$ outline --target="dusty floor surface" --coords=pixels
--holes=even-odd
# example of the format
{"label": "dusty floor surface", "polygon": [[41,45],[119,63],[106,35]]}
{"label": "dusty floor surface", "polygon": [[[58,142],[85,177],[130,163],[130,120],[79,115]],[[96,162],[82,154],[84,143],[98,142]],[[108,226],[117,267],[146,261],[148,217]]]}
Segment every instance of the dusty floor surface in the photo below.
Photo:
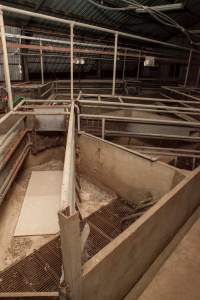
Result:
{"label": "dusty floor surface", "polygon": [[80,191],[80,197],[81,201],[79,205],[79,207],[82,217],[85,218],[102,207],[108,204],[113,200],[117,198],[117,195],[111,190],[105,187],[100,185],[90,178],[82,174],[79,178],[81,188]]}
{"label": "dusty floor surface", "polygon": [[6,198],[2,204],[0,208],[0,270],[2,270],[6,267],[17,260],[22,258],[26,255],[31,253],[33,250],[38,248],[53,238],[55,236],[45,236],[23,237],[17,237],[13,238],[13,236],[18,219],[28,183],[32,171],[53,170],[63,170],[64,151],[64,147],[58,147],[41,152],[36,156],[30,156],[27,160],[24,167],[23,171],[19,173],[8,194]]}
{"label": "dusty floor surface", "polygon": [[150,284],[139,298],[138,300],[199,300],[200,298],[200,217],[195,223],[190,230],[185,236],[178,246],[161,268]]}
{"label": "dusty floor surface", "polygon": [[[26,161],[23,170],[18,175],[0,209],[0,271],[4,269],[11,264],[20,259],[33,252],[33,250],[41,247],[41,246],[55,237],[55,235],[18,237],[14,237],[14,233],[18,220],[26,191],[31,174],[32,171],[59,170],[63,170],[64,152],[64,147],[57,147],[42,151],[36,155],[30,155]],[[81,202],[80,205],[80,209],[83,219],[101,207],[106,205],[111,201],[117,198],[116,194],[110,190],[100,185],[90,178],[86,177],[85,175],[81,175],[79,179],[80,185],[81,186],[80,193]]]}

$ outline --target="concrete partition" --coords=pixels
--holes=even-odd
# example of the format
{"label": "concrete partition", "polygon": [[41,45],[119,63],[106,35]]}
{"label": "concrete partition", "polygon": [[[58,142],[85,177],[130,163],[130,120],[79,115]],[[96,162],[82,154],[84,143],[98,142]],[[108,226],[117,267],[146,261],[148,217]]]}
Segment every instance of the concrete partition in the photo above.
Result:
{"label": "concrete partition", "polygon": [[82,134],[79,136],[80,158],[80,163],[81,171],[93,177],[100,182],[113,190],[121,197],[127,200],[134,201],[140,201],[145,199],[151,197],[155,200],[159,199],[173,188],[180,180],[184,178],[183,174],[175,168],[161,162],[153,160],[146,156],[139,153],[87,134]]}
{"label": "concrete partition", "polygon": [[124,298],[145,273],[159,255],[173,238],[174,236],[200,204],[200,192],[199,188],[200,176],[200,167],[190,174],[164,196],[150,209],[134,223],[87,262],[83,265],[82,286],[83,300],[120,300]]}

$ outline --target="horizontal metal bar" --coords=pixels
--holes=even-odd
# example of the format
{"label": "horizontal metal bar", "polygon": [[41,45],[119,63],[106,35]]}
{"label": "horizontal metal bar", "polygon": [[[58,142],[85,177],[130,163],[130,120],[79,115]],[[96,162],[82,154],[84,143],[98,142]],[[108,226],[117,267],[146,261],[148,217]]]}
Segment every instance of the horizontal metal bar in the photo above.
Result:
{"label": "horizontal metal bar", "polygon": [[[157,151],[143,150],[142,149],[137,151],[141,151],[141,152],[149,155],[158,156],[172,156],[177,157],[192,158],[200,158],[200,155],[198,155],[186,154],[186,153],[184,154],[168,152],[160,151],[162,152]],[[135,148],[129,147],[132,149],[136,150]]]}
{"label": "horizontal metal bar", "polygon": [[[42,37],[38,37],[22,35],[18,34],[6,33],[6,37],[10,38],[14,38],[28,40],[41,41],[54,43],[59,44],[63,44],[70,45],[70,41],[65,40],[51,39]],[[94,43],[87,43],[74,41],[74,45],[85,46],[92,47],[96,47],[94,48],[100,47],[112,49],[114,48],[113,45],[98,44]],[[120,48],[123,49],[125,48]]]}
{"label": "horizontal metal bar", "polygon": [[20,14],[32,17],[44,19],[42,20],[49,20],[54,22],[58,22],[64,24],[68,24],[68,25],[72,24],[82,28],[84,28],[105,32],[112,34],[116,34],[117,33],[121,36],[133,39],[150,43],[152,43],[164,46],[174,48],[181,50],[186,50],[186,51],[190,50],[190,48],[181,46],[175,44],[164,42],[157,40],[144,37],[119,31],[113,30],[110,29],[97,26],[83,23],[64,19],[51,16],[39,13],[24,10],[8,6],[0,5],[0,10],[5,11],[12,13]]}
{"label": "horizontal metal bar", "polygon": [[6,141],[13,131],[16,131],[17,128],[21,122],[23,122],[25,117],[23,117],[21,118],[15,122],[13,126],[9,128],[9,129],[0,141],[0,147],[2,146],[5,141]]}
{"label": "horizontal metal bar", "polygon": [[6,155],[1,156],[0,167],[0,172],[4,167],[8,162],[9,162],[11,157],[12,157],[13,154],[16,150],[19,145],[23,140],[27,134],[30,130],[28,129],[26,129],[20,132],[16,135],[17,139],[15,139],[14,144],[13,146],[9,147],[8,151],[5,153],[4,154]]}
{"label": "horizontal metal bar", "polygon": [[105,132],[105,136],[119,136],[124,137],[124,136],[128,137],[132,137],[154,139],[174,140],[177,141],[177,140],[181,141],[190,142],[200,142],[200,137],[187,136],[173,135],[161,134],[143,133],[139,133],[123,131],[110,131],[106,130]]}
{"label": "horizontal metal bar", "polygon": [[59,296],[59,292],[4,292],[6,293],[1,292],[0,294],[0,298],[16,298],[20,297],[18,298],[35,297],[57,297]]}
{"label": "horizontal metal bar", "polygon": [[13,111],[15,111],[19,109],[25,102],[25,100],[20,101],[14,108]]}
{"label": "horizontal metal bar", "polygon": [[13,112],[11,111],[5,115],[1,118],[0,119],[0,124],[1,124],[5,121],[11,116]]}
{"label": "horizontal metal bar", "polygon": [[12,168],[10,172],[6,178],[6,179],[3,183],[0,188],[0,204],[6,195],[20,168],[22,164],[29,152],[31,147],[31,144],[27,144],[16,160],[13,167]]}
{"label": "horizontal metal bar", "polygon": [[175,93],[179,95],[186,96],[184,97],[190,98],[192,99],[200,102],[200,98],[198,97],[193,96],[185,93],[174,88],[166,86],[162,86],[162,88],[173,93]]}
{"label": "horizontal metal bar", "polygon": [[[67,47],[62,47],[47,45],[30,44],[26,44],[11,42],[7,42],[7,48],[16,49],[26,49],[38,51],[41,50],[52,52],[66,53],[70,53],[70,47],[66,48]],[[80,54],[78,53],[88,54],[87,59],[93,58],[89,56],[92,54],[101,55],[106,55],[111,57],[110,59],[111,61],[114,54],[113,51],[103,50],[80,48],[75,47],[77,48],[74,48],[74,53]],[[179,59],[171,57],[170,58],[160,57],[157,56],[155,60],[168,63],[173,63],[186,64],[186,61],[183,59]],[[131,53],[127,53],[127,57],[129,62],[132,57],[132,61],[136,61],[137,57],[138,59],[138,54]],[[124,55],[124,51],[118,51],[118,58],[123,57]],[[142,55],[141,58],[144,59],[146,55]],[[36,55],[41,56],[40,52],[37,53],[39,54],[33,54]],[[67,57],[71,57],[69,56],[64,56]],[[18,55],[21,53],[17,53]],[[64,63],[68,63],[67,61]]]}
{"label": "horizontal metal bar", "polygon": [[23,103],[23,104],[26,103],[45,103],[43,104],[52,103],[62,103],[71,104],[71,100],[54,99],[53,100],[49,99],[48,99],[25,99]]}
{"label": "horizontal metal bar", "polygon": [[141,118],[131,117],[122,117],[105,115],[101,115],[85,114],[80,114],[80,118],[85,119],[104,119],[110,121],[123,121],[133,123],[150,124],[161,125],[178,126],[200,128],[200,122],[179,121],[178,121],[162,119]]}
{"label": "horizontal metal bar", "polygon": [[[197,100],[195,101],[185,100],[171,99],[173,100],[162,98],[142,97],[125,96],[119,95],[112,96],[111,94],[110,94],[90,94],[82,93],[81,97],[83,98],[85,97],[89,98],[90,97],[94,97],[98,98],[99,95],[102,98],[109,98],[113,100],[115,99],[118,101],[119,96],[122,100],[127,100],[132,101],[136,100],[137,101],[143,101],[158,102],[175,103],[186,103],[191,104],[200,105],[199,101]],[[80,99],[80,103],[82,100],[83,99]],[[88,100],[83,100],[86,101],[90,101]]]}
{"label": "horizontal metal bar", "polygon": [[[193,112],[185,111],[181,111],[170,109],[169,110],[166,108],[161,109],[157,108],[152,108],[147,106],[147,107],[142,108],[139,107],[131,108],[135,111],[151,112],[160,114],[160,113],[164,114],[168,114],[175,115],[181,117],[187,116],[187,120],[185,117],[184,120],[190,121],[196,121],[196,119],[194,118],[190,120],[189,120],[189,116],[200,116],[200,112]],[[96,108],[97,106],[93,105],[95,106],[90,105],[86,105],[83,107],[92,108]],[[126,107],[127,108],[118,108],[121,110],[126,111],[130,111],[130,108]],[[109,107],[105,106],[100,106],[101,110],[103,108],[107,109]],[[110,106],[109,109],[117,110],[116,109],[116,107],[114,107]]]}
{"label": "horizontal metal bar", "polygon": [[200,156],[200,150],[179,148],[160,147],[145,146],[133,145],[131,144],[126,146],[131,146],[135,148],[136,149],[154,150],[163,151],[173,152],[184,153],[191,154],[195,153],[193,154],[199,154]]}
{"label": "horizontal metal bar", "polygon": [[[127,57],[141,58],[142,56],[143,60],[147,54],[149,55],[153,55],[159,60],[177,61],[178,62],[179,61],[184,63],[184,60],[174,58],[171,56],[167,57],[163,57],[163,53],[149,51],[147,50],[143,50],[142,55],[138,54],[138,49],[127,47],[120,47],[119,45],[118,50],[122,50],[123,52],[121,55],[125,55],[124,54],[124,51],[129,51],[131,52],[127,53]],[[18,34],[6,33],[6,37],[8,38],[12,38],[37,41],[39,42],[42,41],[50,43],[61,44],[66,45],[70,45],[70,41],[64,40],[52,39],[41,37],[30,36],[22,35]],[[74,41],[74,45],[89,47],[94,48],[112,49],[115,47],[112,45],[101,44],[91,43],[87,43]],[[27,53],[16,53],[16,55],[32,55]],[[37,53],[33,55],[38,55]],[[134,53],[129,53],[132,52]],[[43,57],[45,56],[44,54]]]}
{"label": "horizontal metal bar", "polygon": [[53,115],[70,115],[70,112],[52,112],[54,111],[50,112],[52,111],[44,112],[31,112],[23,111],[25,112],[20,111],[16,111],[12,113],[14,114],[12,115],[50,115],[48,116]]}
{"label": "horizontal metal bar", "polygon": [[178,149],[173,149],[173,152],[171,149],[165,148],[147,147],[131,145],[124,145],[124,146],[129,148],[132,149],[143,152],[143,153],[147,153],[155,155],[159,155],[176,156],[183,157],[200,158],[200,151],[197,152],[199,153],[193,152],[181,151]]}
{"label": "horizontal metal bar", "polygon": [[[110,108],[111,106],[116,107],[125,108],[123,107],[132,108],[151,108],[162,109],[170,111],[185,112],[193,112],[197,114],[200,113],[200,108],[186,108],[174,106],[166,106],[158,105],[144,104],[120,103],[117,102],[117,103],[101,101],[94,101],[82,100],[78,102],[80,105],[85,104],[89,104],[98,106],[98,107],[102,105],[107,106]],[[120,98],[123,99],[123,97]]]}

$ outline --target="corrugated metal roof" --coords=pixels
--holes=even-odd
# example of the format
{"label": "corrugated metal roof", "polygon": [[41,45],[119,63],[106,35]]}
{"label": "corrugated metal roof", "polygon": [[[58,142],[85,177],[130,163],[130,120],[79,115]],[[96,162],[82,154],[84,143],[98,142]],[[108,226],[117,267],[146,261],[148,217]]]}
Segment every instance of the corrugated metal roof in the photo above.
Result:
{"label": "corrugated metal roof", "polygon": [[[10,0],[5,1],[0,1],[4,4],[48,14],[49,14],[64,18],[72,19],[110,28],[119,29],[123,31],[129,32],[162,40],[170,39],[174,35],[178,33],[177,30],[167,27],[159,23],[147,14],[139,14],[132,11],[108,11],[98,8],[90,3],[86,0],[39,0],[41,1],[19,0],[14,1]],[[186,9],[167,13],[171,16],[183,26],[187,28],[198,22],[199,22],[200,8],[200,1],[198,0],[188,1]],[[59,30],[66,30],[62,25],[35,19],[33,18],[20,16],[20,20],[18,20],[22,25],[29,26],[43,26],[55,28]],[[168,4],[174,2],[169,0],[137,0],[144,5],[157,5]],[[7,22],[17,21],[15,16],[11,18],[11,14],[8,14]],[[121,3],[119,0],[114,3]]]}
{"label": "corrugated metal roof", "polygon": [[[39,0],[37,1],[25,0],[8,1],[1,1],[1,4],[19,7],[20,8],[57,16],[58,17],[80,21],[87,23],[119,30],[166,41],[179,33],[178,31],[162,25],[147,14],[137,14],[133,11],[122,11],[118,12],[101,10],[90,3],[86,0]],[[6,22],[11,23],[15,23],[30,28],[30,27],[49,28],[53,31],[60,31],[65,32],[65,34],[69,33],[69,28],[60,24],[24,16],[19,16],[8,13],[6,15]],[[171,16],[183,26],[187,28],[198,22],[199,22],[200,8],[200,1],[198,0],[188,1],[187,9],[167,13]],[[44,59],[44,67],[45,73],[65,73],[69,72],[69,59],[60,57],[46,57]],[[17,80],[16,75],[19,74],[20,57],[17,55],[9,56],[10,62],[11,74],[12,80]],[[28,68],[30,73],[40,73],[40,60],[39,56],[28,56],[27,58]],[[81,71],[88,72],[94,69],[95,61],[88,59],[86,64],[83,66],[75,65],[75,72],[79,72]],[[174,2],[171,0],[137,0],[144,5],[160,5]],[[100,39],[103,41],[107,39],[106,34],[102,33],[97,37],[96,32],[93,36],[96,40]],[[185,42],[185,36],[181,35],[181,43]],[[134,40],[134,47],[136,48],[138,44]],[[108,62],[105,68],[110,68],[110,64]],[[10,32],[11,29],[7,28],[6,31]],[[120,42],[127,42],[121,39],[120,39]],[[116,3],[121,1],[119,0],[114,2]],[[75,33],[77,33],[77,29],[75,29]],[[16,51],[11,49],[11,52]],[[13,31],[12,33],[17,33]]]}
{"label": "corrugated metal roof", "polygon": [[[9,62],[10,74],[11,80],[15,80],[14,81],[22,79],[21,72],[20,73],[21,60],[19,55],[16,55],[14,54],[20,51],[17,49],[8,48],[8,58]],[[6,30],[7,33],[15,34],[19,34],[21,33],[21,29],[16,27],[6,26],[5,30]],[[0,49],[0,81],[2,81],[4,80],[3,75],[3,60],[2,49]]]}

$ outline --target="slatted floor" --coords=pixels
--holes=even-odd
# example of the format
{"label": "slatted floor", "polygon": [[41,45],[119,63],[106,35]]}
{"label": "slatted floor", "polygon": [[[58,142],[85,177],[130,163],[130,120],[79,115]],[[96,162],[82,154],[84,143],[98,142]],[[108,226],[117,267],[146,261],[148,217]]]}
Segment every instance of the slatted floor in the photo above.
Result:
{"label": "slatted floor", "polygon": [[[0,273],[0,293],[11,292],[54,292],[58,291],[60,282],[62,261],[60,243],[60,238],[58,237],[53,240],[41,247],[41,248],[12,266]],[[86,254],[83,259],[83,263],[93,256],[104,247],[134,221],[132,218],[124,227],[123,218],[133,214],[135,210],[121,200],[117,199],[112,201],[109,205],[105,206],[92,214],[80,224],[83,229],[84,222],[89,222],[91,231],[86,245]]]}
{"label": "slatted floor", "polygon": [[11,292],[48,292],[55,291],[58,289],[61,273],[61,262],[62,264],[60,245],[60,241],[59,237],[42,246],[39,250],[34,251],[32,254],[21,260],[7,269],[0,273],[0,293]]}

